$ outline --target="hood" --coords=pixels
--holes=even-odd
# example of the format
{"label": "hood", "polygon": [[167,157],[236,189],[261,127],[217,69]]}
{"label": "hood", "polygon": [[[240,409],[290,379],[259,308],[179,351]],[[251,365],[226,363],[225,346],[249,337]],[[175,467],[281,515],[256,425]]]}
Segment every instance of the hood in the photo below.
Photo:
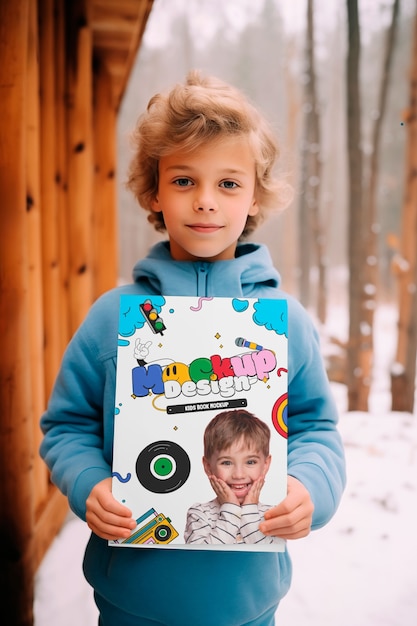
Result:
{"label": "hood", "polygon": [[273,297],[271,292],[279,288],[280,276],[274,267],[267,247],[261,244],[247,243],[238,244],[235,258],[230,260],[212,262],[200,261],[175,261],[170,257],[169,242],[160,242],[153,246],[147,256],[136,264],[133,271],[133,278],[135,282],[140,284],[145,293],[150,293],[170,295],[234,297],[257,295],[255,297]]}

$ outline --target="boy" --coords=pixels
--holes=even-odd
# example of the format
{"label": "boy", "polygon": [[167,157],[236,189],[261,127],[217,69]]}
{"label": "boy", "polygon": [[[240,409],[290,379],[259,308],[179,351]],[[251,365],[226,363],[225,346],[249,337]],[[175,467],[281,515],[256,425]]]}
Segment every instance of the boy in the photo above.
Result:
{"label": "boy", "polygon": [[169,549],[128,550],[108,546],[108,539],[126,538],[136,525],[130,510],[111,496],[111,474],[119,294],[130,294],[285,298],[288,303],[289,331],[289,385],[288,496],[267,512],[260,528],[265,535],[296,539],[325,524],[335,512],[344,487],[344,453],[336,427],[337,415],[323,366],[316,333],[308,315],[296,301],[279,289],[279,276],[264,245],[237,242],[256,227],[269,207],[276,207],[282,197],[282,187],[271,172],[278,153],[274,138],[264,119],[239,91],[221,82],[192,72],[184,85],[177,85],[166,95],[153,96],[135,131],[136,149],[129,176],[129,186],[156,228],[168,231],[168,241],[157,244],[133,270],[134,283],[113,290],[98,299],[67,348],[49,404],[40,424],[45,435],[40,450],[52,473],[52,479],[68,497],[72,509],[93,530],[84,557],[84,574],[93,588],[102,626],[272,626],[278,604],[290,586],[291,565],[288,553],[228,552]]}
{"label": "boy", "polygon": [[242,543],[253,544],[271,544],[280,540],[276,537],[264,535],[259,528],[266,511],[273,507],[259,503],[259,498],[271,461],[271,456],[269,451],[270,431],[267,424],[246,410],[238,409],[223,412],[214,417],[207,426],[204,435],[204,450],[203,463],[205,471],[216,495],[216,499],[204,504],[195,504],[188,510],[185,537],[185,543],[222,544]]}

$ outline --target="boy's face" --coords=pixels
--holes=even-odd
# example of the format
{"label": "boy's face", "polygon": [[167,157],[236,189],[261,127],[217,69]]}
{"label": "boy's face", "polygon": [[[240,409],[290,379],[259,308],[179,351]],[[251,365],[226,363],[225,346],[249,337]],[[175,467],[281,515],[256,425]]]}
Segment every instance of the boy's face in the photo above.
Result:
{"label": "boy's face", "polygon": [[217,451],[208,459],[203,456],[203,463],[205,471],[208,476],[214,475],[224,481],[233,492],[237,498],[240,504],[242,504],[249,491],[252,484],[259,478],[265,476],[269,469],[271,461],[271,456],[264,457],[264,454],[258,451],[253,447],[248,446],[245,441],[241,440],[233,443],[228,449]]}
{"label": "boy's face", "polygon": [[256,215],[259,209],[255,196],[255,162],[246,138],[242,136],[212,141],[190,153],[180,150],[160,159],[158,193],[152,204],[153,211],[162,213],[169,237],[171,254],[174,260],[194,260],[214,261],[234,258],[237,242],[244,229],[248,215]]}

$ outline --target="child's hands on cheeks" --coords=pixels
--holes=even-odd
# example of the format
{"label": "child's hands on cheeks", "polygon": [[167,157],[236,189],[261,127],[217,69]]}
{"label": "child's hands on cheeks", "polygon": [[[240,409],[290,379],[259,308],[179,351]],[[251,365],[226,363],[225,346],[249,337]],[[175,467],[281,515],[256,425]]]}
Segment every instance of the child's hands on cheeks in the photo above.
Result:
{"label": "child's hands on cheeks", "polygon": [[240,505],[240,504],[237,498],[226,482],[219,478],[214,475],[210,475],[209,478],[210,483],[216,495],[220,505],[227,503],[231,503],[235,504]]}
{"label": "child's hands on cheeks", "polygon": [[258,504],[261,490],[264,485],[265,481],[265,476],[261,476],[254,481],[250,488],[248,493],[243,502],[243,504]]}
{"label": "child's hands on cheeks", "polygon": [[[241,504],[232,490],[225,481],[213,475],[212,474],[209,478],[211,485],[216,495],[220,505],[227,503],[232,503],[241,506]],[[263,475],[253,482],[242,504],[258,504],[260,493],[265,481],[265,477]]]}
{"label": "child's hands on cheeks", "polygon": [[312,518],[314,506],[309,493],[302,483],[292,476],[288,476],[287,489],[287,496],[281,503],[265,512],[265,521],[261,523],[259,527],[262,533],[266,535],[276,536],[286,539],[295,539],[307,536],[311,530]]}
{"label": "child's hands on cheeks", "polygon": [[136,525],[136,521],[132,518],[132,514],[130,510],[119,502],[113,497],[111,489],[112,479],[106,478],[94,486],[89,495],[86,502],[86,520],[89,527],[95,534],[104,539],[111,540],[122,538],[127,538]]}

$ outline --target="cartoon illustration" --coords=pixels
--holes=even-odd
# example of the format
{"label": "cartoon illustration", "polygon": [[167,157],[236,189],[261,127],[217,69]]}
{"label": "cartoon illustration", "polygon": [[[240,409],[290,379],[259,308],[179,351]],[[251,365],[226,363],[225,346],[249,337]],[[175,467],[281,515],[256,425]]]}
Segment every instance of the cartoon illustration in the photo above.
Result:
{"label": "cartoon illustration", "polygon": [[166,517],[162,514],[158,514],[154,508],[151,508],[143,515],[136,520],[137,526],[130,537],[120,542],[122,544],[139,544],[146,545],[165,544],[169,543],[179,536],[172,524],[170,518]]}
{"label": "cartoon illustration", "polygon": [[286,393],[276,400],[272,409],[272,422],[275,428],[280,435],[286,438],[288,437],[288,419],[287,415],[288,399],[288,394]]}
{"label": "cartoon illustration", "polygon": [[146,447],[139,455],[136,464],[136,473],[139,481],[145,489],[154,493],[167,493],[172,492],[178,489],[184,484],[188,477],[190,472],[190,461],[188,456],[184,449],[176,443],[168,441],[158,441]]}
{"label": "cartoon illustration", "polygon": [[163,335],[163,331],[167,329],[166,328],[161,317],[159,315],[157,309],[153,306],[152,301],[149,299],[144,302],[144,303],[139,305],[139,307],[144,316],[144,317],[147,322],[153,333],[158,333]]}

